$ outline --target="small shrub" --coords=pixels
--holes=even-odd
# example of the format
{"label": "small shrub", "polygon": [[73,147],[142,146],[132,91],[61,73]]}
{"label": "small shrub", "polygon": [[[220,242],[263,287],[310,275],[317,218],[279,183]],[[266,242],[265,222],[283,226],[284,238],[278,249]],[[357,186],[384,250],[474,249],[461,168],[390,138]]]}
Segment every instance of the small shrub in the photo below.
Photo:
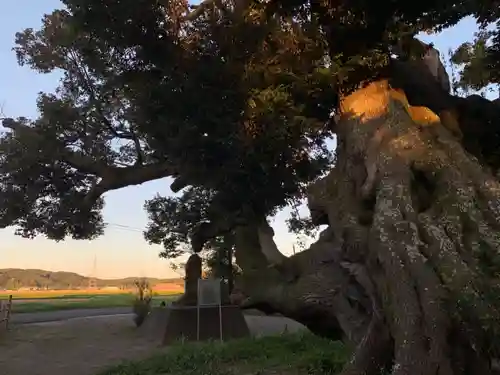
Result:
{"label": "small shrub", "polygon": [[141,326],[151,310],[152,298],[152,290],[147,280],[141,279],[134,282],[136,288],[136,292],[134,301],[133,305],[134,321],[137,327]]}

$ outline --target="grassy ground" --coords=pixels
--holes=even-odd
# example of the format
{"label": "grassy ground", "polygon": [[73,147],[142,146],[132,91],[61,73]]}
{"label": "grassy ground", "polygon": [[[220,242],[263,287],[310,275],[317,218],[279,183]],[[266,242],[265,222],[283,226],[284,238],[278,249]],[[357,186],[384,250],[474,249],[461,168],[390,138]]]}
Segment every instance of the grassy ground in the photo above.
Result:
{"label": "grassy ground", "polygon": [[201,343],[186,343],[171,347],[163,353],[157,354],[146,360],[119,365],[99,373],[98,375],[241,375],[255,374],[262,375],[288,375],[303,374],[314,375],[339,373],[348,357],[348,350],[340,343],[322,339],[312,335],[300,333],[266,337],[257,339],[253,338],[237,340],[221,344],[217,342]]}
{"label": "grassy ground", "polygon": [[[21,295],[14,296],[12,308],[12,313],[19,313],[53,311],[73,309],[104,308],[113,307],[126,307],[131,306],[134,299],[134,293],[110,293],[112,294],[97,293],[93,294],[80,292],[80,294],[62,294],[58,295],[52,294],[33,294],[25,293]],[[154,305],[158,305],[163,301],[167,302],[173,298],[177,298],[178,294],[163,294],[154,296]]]}

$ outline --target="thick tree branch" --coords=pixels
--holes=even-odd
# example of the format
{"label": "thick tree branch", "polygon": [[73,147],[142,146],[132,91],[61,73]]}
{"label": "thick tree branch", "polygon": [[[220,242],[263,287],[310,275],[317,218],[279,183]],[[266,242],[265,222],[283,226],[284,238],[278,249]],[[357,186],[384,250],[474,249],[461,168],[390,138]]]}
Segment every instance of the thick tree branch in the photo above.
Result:
{"label": "thick tree branch", "polygon": [[288,258],[283,256],[282,263],[274,267],[260,246],[259,225],[246,225],[235,229],[235,251],[236,261],[243,271],[236,284],[248,298],[243,302],[243,308],[255,308],[268,313],[279,313],[300,322],[317,334],[336,339],[345,338],[357,345],[365,336],[370,320],[371,302],[348,271],[335,260],[340,249],[332,241],[332,237],[324,236],[308,250],[299,253]]}
{"label": "thick tree branch", "polygon": [[275,265],[283,263],[283,262],[287,257],[280,252],[273,238],[274,236],[274,231],[272,227],[268,223],[266,219],[257,227],[259,241],[262,252],[266,258],[268,262]]}
{"label": "thick tree branch", "polygon": [[390,68],[390,83],[392,87],[403,90],[407,97],[410,104],[414,106],[422,106],[427,107],[437,114],[445,110],[449,110],[453,108],[455,100],[442,86],[423,61],[419,60],[413,61],[408,61],[392,60]]}
{"label": "thick tree branch", "polygon": [[417,107],[426,107],[439,116],[442,124],[453,133],[461,136],[461,141],[466,150],[494,170],[498,170],[500,166],[500,160],[497,151],[500,147],[500,120],[500,107],[496,102],[474,95],[465,98],[454,96],[445,90],[422,61],[404,61],[392,60],[389,74],[391,86],[404,91],[410,105]]}
{"label": "thick tree branch", "polygon": [[101,169],[100,180],[89,193],[86,198],[87,204],[93,204],[98,197],[109,191],[116,190],[124,187],[142,184],[142,183],[173,175],[170,163],[158,163],[156,164],[151,164],[138,166],[122,167],[123,168],[118,167],[106,166]]}
{"label": "thick tree branch", "polygon": [[474,95],[464,98],[451,95],[435,77],[423,61],[406,61],[392,60],[390,71],[390,83],[392,87],[403,90],[407,97],[409,103],[413,106],[422,106],[427,107],[436,113],[440,113],[445,110],[454,110],[463,111],[475,106],[481,105],[481,112],[486,112],[485,115],[489,117],[500,116],[500,107],[496,102]]}
{"label": "thick tree branch", "polygon": [[180,176],[176,178],[176,179],[171,185],[170,187],[173,192],[176,193],[183,189],[189,185],[189,183],[187,179]]}
{"label": "thick tree branch", "polygon": [[[204,222],[200,223],[196,226],[191,234],[191,242],[194,252],[199,253],[206,242],[218,236],[223,235],[233,230],[238,226],[249,226],[248,221],[243,218],[236,217],[229,215],[221,215],[217,220],[209,222]],[[264,217],[255,227],[257,231],[257,241],[256,245],[269,264],[274,265],[281,264],[287,257],[280,252],[274,240],[274,230]],[[174,182],[172,186],[176,183]]]}

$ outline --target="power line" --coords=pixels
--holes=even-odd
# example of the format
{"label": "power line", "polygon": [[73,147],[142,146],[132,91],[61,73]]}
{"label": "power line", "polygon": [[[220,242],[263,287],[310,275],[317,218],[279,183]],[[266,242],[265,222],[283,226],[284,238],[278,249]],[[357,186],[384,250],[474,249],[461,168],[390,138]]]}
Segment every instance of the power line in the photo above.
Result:
{"label": "power line", "polygon": [[143,233],[144,231],[144,229],[139,228],[130,226],[128,225],[113,223],[105,223],[106,225],[106,227],[110,227],[116,229],[117,229],[134,232]]}

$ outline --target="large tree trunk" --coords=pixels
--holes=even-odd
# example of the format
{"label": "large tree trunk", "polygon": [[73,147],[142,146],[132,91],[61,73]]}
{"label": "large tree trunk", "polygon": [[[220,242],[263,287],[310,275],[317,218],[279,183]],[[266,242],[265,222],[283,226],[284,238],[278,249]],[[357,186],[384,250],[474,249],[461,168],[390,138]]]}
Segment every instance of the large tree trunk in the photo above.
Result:
{"label": "large tree trunk", "polygon": [[330,229],[307,251],[277,262],[268,262],[261,249],[262,231],[250,226],[237,229],[236,261],[243,270],[242,285],[248,297],[246,305],[280,312],[307,325],[313,332],[335,338],[345,338],[356,345],[353,360],[346,366],[345,375],[374,374],[382,367],[390,366],[391,374],[442,375],[489,374],[491,359],[499,355],[500,311],[499,275],[500,269],[500,184],[470,155],[465,152],[460,142],[429,108],[410,106],[403,91],[391,88],[388,81],[382,80],[370,84],[343,99],[337,129],[337,164],[330,174],[311,188],[309,206],[317,221],[326,220]]}

